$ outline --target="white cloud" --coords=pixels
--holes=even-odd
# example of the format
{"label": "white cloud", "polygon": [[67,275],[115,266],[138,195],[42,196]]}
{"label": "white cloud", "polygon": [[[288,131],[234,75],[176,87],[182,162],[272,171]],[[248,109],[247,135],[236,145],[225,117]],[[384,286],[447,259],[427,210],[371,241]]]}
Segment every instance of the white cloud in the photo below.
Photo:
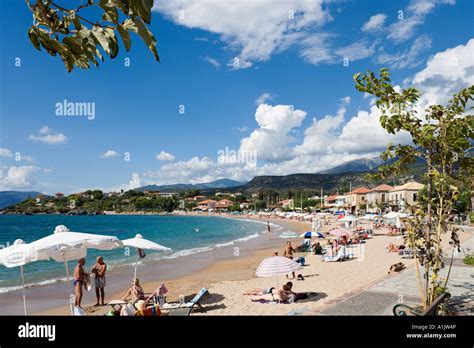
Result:
{"label": "white cloud", "polygon": [[403,52],[399,52],[395,54],[384,53],[380,54],[377,58],[378,63],[389,67],[393,69],[397,69],[408,68],[413,67],[418,65],[422,62],[419,58],[420,54],[431,48],[432,41],[429,35],[423,34],[416,39],[413,43],[411,47]]}
{"label": "white cloud", "polygon": [[295,152],[299,155],[313,155],[331,152],[332,141],[337,137],[337,131],[343,123],[346,111],[346,107],[350,101],[350,97],[346,97],[341,100],[342,102],[335,116],[327,115],[323,118],[319,119],[313,118],[313,121],[310,127],[305,130],[304,135],[303,143],[295,147]]}
{"label": "white cloud", "polygon": [[351,44],[347,46],[336,49],[336,54],[343,58],[347,58],[351,61],[354,61],[366,58],[373,55],[375,51],[375,43],[370,46],[366,40],[362,39]]}
{"label": "white cloud", "polygon": [[387,17],[385,14],[381,13],[376,15],[371,16],[369,20],[365,23],[364,24],[361,30],[365,32],[369,32],[381,30]]}
{"label": "white cloud", "polygon": [[39,131],[40,134],[49,134],[53,131],[47,126],[43,126]]}
{"label": "white cloud", "polygon": [[259,127],[252,132],[249,137],[243,138],[240,145],[240,151],[247,154],[256,152],[259,160],[279,160],[286,159],[292,156],[291,150],[288,146],[292,139],[289,135],[290,131],[294,128],[299,127],[306,116],[306,112],[302,110],[296,110],[290,105],[279,105],[273,106],[266,104],[262,104],[257,107],[255,118]]}
{"label": "white cloud", "polygon": [[99,157],[104,158],[109,158],[118,157],[119,155],[119,153],[113,150],[107,150],[107,151]]}
{"label": "white cloud", "polygon": [[463,88],[467,87],[474,84],[474,38],[468,41],[465,45],[460,45],[435,54],[427,63],[425,68],[416,74],[412,79],[407,81],[410,84],[421,90],[422,94],[419,104],[419,111],[423,111],[427,105],[438,104],[445,104],[452,96]]}
{"label": "white cloud", "polygon": [[235,127],[232,129],[239,131],[237,132],[241,132],[242,133],[247,131],[248,129],[248,127],[244,126],[240,127]]}
{"label": "white cloud", "polygon": [[0,191],[9,190],[30,188],[34,184],[33,180],[30,175],[40,169],[34,166],[11,166],[6,173],[2,170],[0,170]]}
{"label": "white cloud", "polygon": [[318,65],[324,63],[329,64],[333,64],[337,62],[337,61],[332,53],[332,48],[328,40],[333,36],[327,33],[317,33],[304,38],[301,42],[301,47],[300,56],[307,62],[311,64]]}
{"label": "white cloud", "polygon": [[163,151],[160,152],[160,153],[156,155],[156,159],[160,161],[172,161],[176,158],[173,155],[167,152]]}
{"label": "white cloud", "polygon": [[255,103],[258,107],[258,105],[266,103],[268,101],[269,101],[273,100],[273,96],[272,94],[268,92],[263,92],[255,101]]}
{"label": "white cloud", "polygon": [[[444,4],[454,4],[454,1],[448,0],[412,0],[406,9],[406,10],[401,13],[402,18],[398,18],[398,20],[389,27],[389,32],[388,37],[397,43],[403,42],[411,38],[415,33],[417,28],[423,25],[427,15],[432,12],[437,5]],[[399,12],[398,16],[400,16]]]}
{"label": "white cloud", "polygon": [[31,140],[45,143],[50,144],[62,144],[67,143],[68,139],[64,134],[60,133],[54,133],[49,127],[45,126],[44,126],[37,132],[41,135],[30,135],[29,138]]}
{"label": "white cloud", "polygon": [[292,45],[309,29],[322,25],[329,17],[328,13],[322,8],[323,0],[289,0],[276,2],[272,0],[242,0],[229,3],[221,0],[177,0],[155,2],[154,10],[158,11],[177,23],[190,28],[196,28],[219,34],[221,40],[229,49],[240,52],[237,57],[240,63],[236,68],[251,67],[253,61],[267,61],[272,54],[280,52]]}
{"label": "white cloud", "polygon": [[15,161],[18,161],[35,162],[35,159],[32,157],[28,155],[23,155],[23,154],[19,152],[13,153],[10,149],[4,148],[0,148],[0,157],[10,158],[15,156]]}
{"label": "white cloud", "polygon": [[13,157],[13,153],[9,149],[5,148],[0,148],[0,157]]}
{"label": "white cloud", "polygon": [[205,61],[209,63],[215,67],[218,68],[220,67],[220,65],[219,61],[208,56],[206,56],[202,59]]}
{"label": "white cloud", "polygon": [[132,173],[132,177],[130,181],[128,186],[128,190],[130,190],[138,188],[142,186],[140,177],[138,173]]}

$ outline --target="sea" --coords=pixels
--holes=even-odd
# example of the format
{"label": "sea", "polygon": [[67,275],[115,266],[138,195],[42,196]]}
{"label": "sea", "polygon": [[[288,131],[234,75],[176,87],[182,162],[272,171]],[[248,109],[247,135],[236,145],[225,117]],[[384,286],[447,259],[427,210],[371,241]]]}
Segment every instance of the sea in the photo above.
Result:
{"label": "sea", "polygon": [[[224,253],[234,256],[249,250],[258,245],[268,244],[266,221],[237,218],[230,218],[215,216],[133,215],[70,216],[60,215],[0,215],[0,248],[12,244],[17,238],[29,243],[51,234],[57,225],[65,225],[70,231],[111,235],[123,240],[141,234],[144,238],[173,249],[169,252],[145,251],[146,257],[139,260],[139,272],[143,273],[148,270],[147,278],[151,279],[158,274],[149,271],[159,269],[160,265],[167,264],[166,275],[170,278],[179,274],[173,274],[180,264],[184,265],[187,257],[189,266],[187,272],[198,270],[194,267],[202,261],[211,262],[218,257],[222,260]],[[24,266],[26,288],[64,282],[66,279],[64,263],[52,261],[33,262]],[[93,265],[97,256],[103,256],[110,274],[127,272],[131,274],[136,261],[136,251],[128,248],[120,248],[109,251],[89,249],[86,258],[86,272]],[[7,268],[0,265],[0,302],[2,294],[21,289],[20,268]],[[272,231],[280,231],[282,227],[272,223]],[[68,265],[70,270],[74,268],[76,261],[70,261]]]}

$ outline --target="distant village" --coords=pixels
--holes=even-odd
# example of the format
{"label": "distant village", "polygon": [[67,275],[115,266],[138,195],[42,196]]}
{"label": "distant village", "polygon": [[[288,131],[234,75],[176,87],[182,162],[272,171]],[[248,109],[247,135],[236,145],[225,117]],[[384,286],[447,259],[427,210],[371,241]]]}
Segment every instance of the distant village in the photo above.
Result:
{"label": "distant village", "polygon": [[58,192],[53,196],[39,195],[3,209],[2,213],[31,214],[48,214],[93,215],[104,214],[108,215],[119,214],[148,214],[171,213],[176,211],[195,212],[229,212],[237,214],[241,212],[256,211],[269,211],[273,210],[306,212],[327,211],[338,211],[343,210],[354,214],[375,213],[382,213],[387,211],[412,210],[418,203],[419,192],[425,185],[413,181],[394,187],[386,184],[382,184],[372,188],[364,187],[358,187],[342,194],[324,194],[323,189],[319,195],[309,195],[307,191],[293,191],[273,192],[262,190],[253,193],[231,192],[217,192],[205,195],[198,190],[179,192],[140,191],[134,190],[105,193],[99,190],[92,190],[68,195]]}

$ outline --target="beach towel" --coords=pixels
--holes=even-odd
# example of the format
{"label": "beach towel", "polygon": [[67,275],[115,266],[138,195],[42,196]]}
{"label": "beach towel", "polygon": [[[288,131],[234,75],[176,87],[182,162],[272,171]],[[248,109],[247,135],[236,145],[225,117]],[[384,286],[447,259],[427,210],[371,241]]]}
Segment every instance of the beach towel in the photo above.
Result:
{"label": "beach towel", "polygon": [[83,282],[84,288],[88,291],[90,291],[92,288],[90,277],[90,274],[88,273],[84,273],[83,277],[84,283]]}
{"label": "beach towel", "polygon": [[73,312],[73,316],[85,316],[86,314],[82,308],[75,306]]}
{"label": "beach towel", "polygon": [[127,304],[127,305],[122,307],[120,314],[122,316],[134,316],[136,314],[136,310],[132,304]]}
{"label": "beach towel", "polygon": [[144,250],[139,248],[137,248],[137,252],[140,259],[143,258],[147,257],[146,256],[146,254]]}

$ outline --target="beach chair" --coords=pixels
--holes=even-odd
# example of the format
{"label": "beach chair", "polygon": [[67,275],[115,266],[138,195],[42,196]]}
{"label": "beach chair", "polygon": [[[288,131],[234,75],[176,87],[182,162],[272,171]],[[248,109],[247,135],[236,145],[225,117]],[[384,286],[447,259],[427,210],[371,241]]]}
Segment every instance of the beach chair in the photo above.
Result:
{"label": "beach chair", "polygon": [[404,249],[399,251],[399,255],[404,259],[409,259],[414,258],[414,254],[412,250],[410,249]]}
{"label": "beach chair", "polygon": [[334,262],[343,261],[346,256],[346,250],[345,246],[341,246],[341,247],[337,255],[333,256],[323,256],[323,261],[326,262]]}
{"label": "beach chair", "polygon": [[200,290],[192,300],[188,302],[179,302],[165,303],[161,305],[160,304],[160,309],[163,310],[170,310],[169,315],[175,315],[178,313],[173,313],[171,312],[178,309],[182,310],[178,312],[183,312],[182,309],[186,309],[193,310],[197,306],[200,310],[204,310],[204,309],[200,303],[201,300],[204,295],[211,296],[206,288],[201,288]]}

